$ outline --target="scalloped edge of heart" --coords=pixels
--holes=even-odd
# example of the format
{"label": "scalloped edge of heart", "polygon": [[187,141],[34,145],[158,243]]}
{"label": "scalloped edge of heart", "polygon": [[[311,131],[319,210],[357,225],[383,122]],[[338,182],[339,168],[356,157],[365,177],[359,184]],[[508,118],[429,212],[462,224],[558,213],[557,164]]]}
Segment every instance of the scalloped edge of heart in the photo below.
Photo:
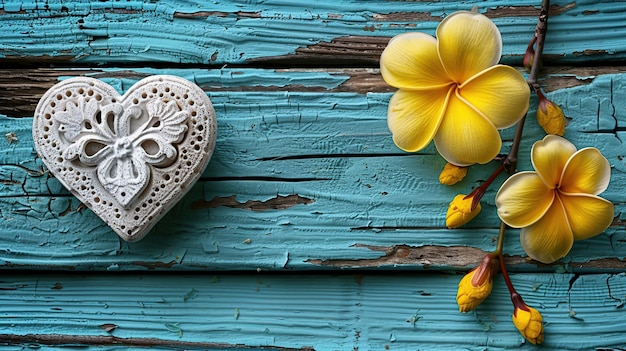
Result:
{"label": "scalloped edge of heart", "polygon": [[36,150],[51,174],[83,203],[87,206],[123,239],[130,242],[142,239],[153,227],[191,188],[200,177],[209,162],[215,147],[217,124],[214,108],[206,93],[196,85],[180,77],[165,75],[155,75],[138,81],[122,96],[110,85],[90,77],[71,78],[56,84],[42,96],[35,111],[32,132]]}

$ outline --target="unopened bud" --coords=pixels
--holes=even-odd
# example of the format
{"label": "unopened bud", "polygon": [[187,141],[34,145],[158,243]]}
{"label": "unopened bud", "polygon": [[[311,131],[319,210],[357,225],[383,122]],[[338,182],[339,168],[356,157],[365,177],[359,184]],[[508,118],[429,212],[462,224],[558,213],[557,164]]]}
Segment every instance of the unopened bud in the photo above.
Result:
{"label": "unopened bud", "polygon": [[534,61],[535,53],[534,49],[530,48],[526,51],[526,52],[523,59],[523,65],[526,70],[530,72],[532,65]]}
{"label": "unopened bud", "polygon": [[452,229],[457,228],[467,223],[477,216],[481,210],[481,206],[479,202],[473,210],[472,205],[474,199],[473,195],[469,197],[463,194],[458,194],[450,203],[446,215],[446,226]]}
{"label": "unopened bud", "polygon": [[526,305],[521,307],[515,306],[514,312],[512,318],[515,327],[519,330],[523,337],[533,344],[541,344],[544,340],[544,331],[541,313],[536,309]]}
{"label": "unopened bud", "polygon": [[446,185],[453,185],[459,182],[464,179],[468,171],[468,167],[461,167],[447,162],[440,174],[439,179],[440,183]]}
{"label": "unopened bud", "polygon": [[459,283],[456,300],[459,307],[460,312],[468,312],[473,310],[489,296],[492,290],[493,284],[493,278],[498,271],[499,261],[496,255],[490,253],[486,255],[481,264],[464,276]]}
{"label": "unopened bud", "polygon": [[537,121],[547,134],[553,134],[563,136],[565,131],[565,127],[567,122],[564,114],[561,108],[555,103],[548,99],[540,92],[538,92],[539,101],[539,105],[537,109]]}
{"label": "unopened bud", "polygon": [[[524,66],[526,70],[530,72],[535,59],[535,55],[534,44],[535,44],[537,40],[537,36],[534,36],[532,40],[530,42],[526,50],[523,60],[523,66]],[[540,66],[539,68],[541,69],[542,62],[540,60],[539,64]]]}

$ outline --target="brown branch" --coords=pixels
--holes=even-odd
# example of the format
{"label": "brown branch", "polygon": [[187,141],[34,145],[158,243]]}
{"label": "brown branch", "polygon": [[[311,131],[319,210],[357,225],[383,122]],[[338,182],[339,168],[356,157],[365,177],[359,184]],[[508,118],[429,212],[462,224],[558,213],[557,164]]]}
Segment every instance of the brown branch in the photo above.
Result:
{"label": "brown branch", "polygon": [[[550,1],[548,0],[542,0],[542,6],[535,31],[536,45],[535,53],[530,72],[527,82],[532,89],[536,92],[540,91],[540,87],[537,80],[538,75],[541,68],[541,62],[548,22]],[[517,157],[525,123],[526,115],[524,115],[517,124],[516,130],[511,149],[507,157],[504,162],[506,168],[509,173],[515,173],[518,159]]]}
{"label": "brown branch", "polygon": [[547,28],[549,15],[549,0],[542,0],[542,6],[536,27],[535,33],[536,39],[537,37],[536,44],[535,55],[533,63],[531,69],[529,77],[527,80],[528,84],[536,91],[539,87],[537,80],[538,75],[541,67],[541,59],[544,46],[545,38],[547,32]]}

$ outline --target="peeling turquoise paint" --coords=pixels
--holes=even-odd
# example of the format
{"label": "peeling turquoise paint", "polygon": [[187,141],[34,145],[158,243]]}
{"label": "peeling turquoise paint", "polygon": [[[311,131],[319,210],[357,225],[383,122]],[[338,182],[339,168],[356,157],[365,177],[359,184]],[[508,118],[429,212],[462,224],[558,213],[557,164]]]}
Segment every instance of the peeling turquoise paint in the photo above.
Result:
{"label": "peeling turquoise paint", "polygon": [[[156,62],[209,64],[218,65],[243,63],[293,55],[301,49],[347,37],[390,37],[408,31],[420,31],[433,34],[438,22],[448,14],[458,10],[468,10],[477,4],[480,11],[492,15],[504,38],[504,62],[519,63],[528,43],[528,37],[534,32],[535,16],[528,13],[530,6],[523,6],[523,15],[516,15],[516,11],[509,11],[502,15],[497,14],[518,4],[510,0],[440,2],[398,2],[346,1],[339,4],[334,0],[316,1],[314,6],[303,7],[301,2],[237,2],[188,2],[162,1],[157,4],[134,1],[121,3],[97,2],[49,2],[37,4],[19,1],[3,2],[1,17],[4,34],[0,40],[0,58],[36,57],[84,63],[118,62],[123,63]],[[555,12],[550,20],[550,38],[544,52],[553,62],[572,62],[616,60],[623,59],[626,51],[626,29],[621,25],[626,20],[623,3],[618,2],[599,5],[595,0],[577,1],[552,1]]]}
{"label": "peeling turquoise paint", "polygon": [[[382,246],[465,245],[487,251],[492,249],[499,224],[493,201],[497,186],[489,190],[483,200],[483,213],[465,229],[452,231],[443,228],[445,209],[456,193],[467,193],[491,172],[495,166],[472,167],[468,179],[452,187],[443,187],[436,181],[443,162],[432,146],[417,154],[403,153],[394,146],[386,124],[386,109],[390,93],[327,93],[325,89],[335,89],[346,78],[323,72],[287,72],[243,69],[219,71],[140,69],[136,79],[113,80],[121,90],[126,89],[143,74],[176,73],[206,87],[220,86],[225,77],[233,75],[241,78],[231,82],[228,88],[208,92],[216,109],[218,122],[218,139],[215,153],[202,179],[182,202],[157,225],[153,233],[139,243],[121,244],[106,226],[47,174],[36,157],[30,139],[30,119],[1,119],[0,136],[14,131],[19,141],[4,145],[0,158],[0,180],[2,218],[0,236],[0,256],[6,263],[4,267],[71,267],[75,269],[106,269],[112,265],[118,269],[268,269],[273,270],[318,268],[309,261],[319,259],[352,260],[381,258],[385,252],[369,249],[367,245]],[[624,194],[620,187],[625,181],[622,169],[624,151],[617,136],[626,117],[625,74],[599,76],[586,85],[554,91],[548,96],[562,106],[571,120],[566,135],[577,147],[596,146],[605,154],[613,167],[612,182],[604,196],[616,204],[616,215],[624,212]],[[577,244],[565,261],[584,262],[601,258],[626,256],[624,227],[614,227],[598,237]],[[252,211],[227,207],[202,207],[215,198],[233,196],[238,203],[273,200],[278,195],[296,194],[312,202],[279,210]],[[529,153],[531,144],[543,135],[530,110],[520,155],[519,170],[530,170]],[[506,253],[524,256],[519,244],[516,230],[510,230]],[[279,91],[237,91],[238,87],[253,85],[257,78]],[[280,91],[294,82],[322,90],[318,92]],[[512,130],[503,131],[506,150],[512,137]],[[407,264],[404,268],[421,268]]]}
{"label": "peeling turquoise paint", "polygon": [[[592,67],[587,74],[584,66],[622,64],[626,54],[626,2],[552,0],[545,65],[578,64],[576,77],[547,94],[572,119],[565,135],[578,147],[597,146],[612,165],[612,181],[604,196],[616,204],[616,224],[599,236],[575,244],[569,255],[551,266],[526,260],[515,229],[506,230],[505,257],[515,285],[527,303],[541,310],[545,323],[545,344],[538,348],[524,341],[511,322],[512,309],[504,282],[498,275],[492,295],[474,312],[461,315],[454,301],[460,275],[494,248],[499,225],[493,200],[500,178],[483,198],[483,213],[459,231],[443,228],[446,205],[456,193],[468,193],[491,173],[495,164],[472,168],[466,180],[449,188],[438,184],[437,177],[444,163],[432,146],[412,155],[396,149],[386,125],[387,104],[394,89],[368,86],[387,38],[410,30],[434,34],[438,22],[449,13],[474,7],[492,18],[503,34],[503,63],[518,65],[534,30],[539,3],[506,0],[472,1],[290,1],[49,1],[5,1],[0,4],[0,62],[8,77],[0,78],[5,96],[18,97],[20,107],[14,109],[9,98],[3,99],[4,110],[28,115],[36,95],[56,78],[51,65],[68,76],[87,74],[113,85],[121,94],[145,75],[174,74],[200,85],[214,102],[219,121],[217,149],[202,179],[142,242],[125,243],[45,171],[33,148],[30,117],[0,116],[0,137],[12,132],[17,140],[0,142],[0,349],[65,350],[76,346],[88,350],[202,349],[215,350],[511,350],[618,350],[626,345],[623,311],[626,300],[626,231],[623,224],[625,171],[626,76],[622,67]],[[533,142],[545,135],[534,121],[534,106],[529,113],[520,152],[519,170],[531,169],[528,153]],[[22,93],[12,80],[23,72],[28,88]],[[504,153],[510,148],[513,130],[502,131]]]}

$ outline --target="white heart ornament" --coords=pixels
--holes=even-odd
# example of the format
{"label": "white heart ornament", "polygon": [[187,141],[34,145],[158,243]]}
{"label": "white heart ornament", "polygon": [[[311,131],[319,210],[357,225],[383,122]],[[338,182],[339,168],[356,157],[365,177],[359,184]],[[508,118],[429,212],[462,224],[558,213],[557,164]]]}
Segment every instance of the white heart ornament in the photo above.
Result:
{"label": "white heart ornament", "polygon": [[112,86],[96,79],[85,77],[72,78],[59,83],[48,90],[40,100],[35,112],[32,133],[37,152],[51,173],[69,190],[126,241],[139,241],[184,195],[199,178],[207,165],[214,149],[217,129],[215,113],[209,97],[197,85],[176,76],[159,75],[146,78],[136,83],[121,97]]}

